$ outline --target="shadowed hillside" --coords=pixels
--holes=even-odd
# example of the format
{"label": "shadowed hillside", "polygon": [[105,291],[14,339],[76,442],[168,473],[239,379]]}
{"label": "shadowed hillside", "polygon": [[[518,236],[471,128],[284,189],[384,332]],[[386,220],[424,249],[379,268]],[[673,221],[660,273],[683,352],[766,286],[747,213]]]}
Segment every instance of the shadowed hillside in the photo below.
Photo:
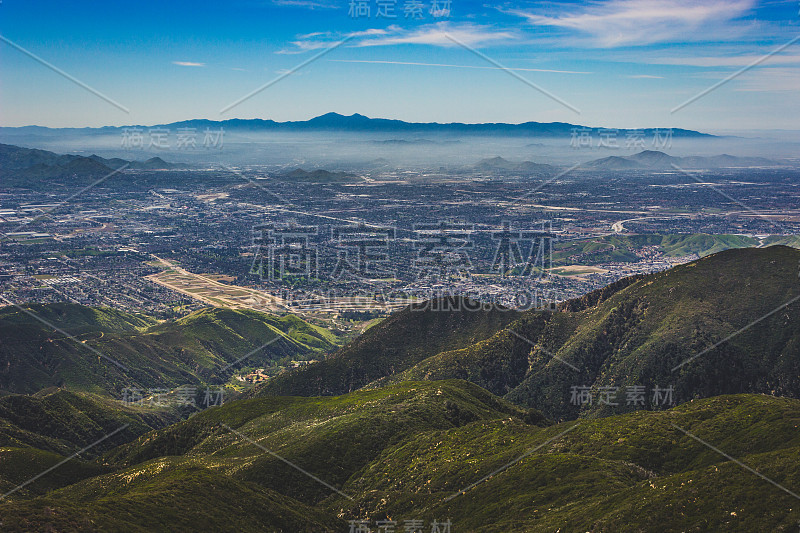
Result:
{"label": "shadowed hillside", "polygon": [[362,335],[322,362],[276,377],[257,389],[256,395],[300,395],[304,396],[340,394],[358,389],[377,379],[400,372],[441,351],[464,347],[488,337],[509,324],[520,316],[518,312],[500,307],[482,304],[465,298],[455,297],[410,306],[391,315],[388,319],[369,329]]}
{"label": "shadowed hillside", "polygon": [[[536,408],[555,418],[574,418],[582,414],[625,412],[624,391],[627,386],[674,388],[673,400],[677,403],[722,394],[754,392],[800,397],[800,315],[798,267],[800,250],[779,246],[762,249],[729,250],[660,273],[618,282],[616,291],[606,289],[561,306],[566,311],[550,314],[530,313],[518,322],[478,344],[437,354],[396,375],[393,380],[466,378],[517,404]],[[618,387],[623,395],[622,406],[571,404],[573,387]]]}

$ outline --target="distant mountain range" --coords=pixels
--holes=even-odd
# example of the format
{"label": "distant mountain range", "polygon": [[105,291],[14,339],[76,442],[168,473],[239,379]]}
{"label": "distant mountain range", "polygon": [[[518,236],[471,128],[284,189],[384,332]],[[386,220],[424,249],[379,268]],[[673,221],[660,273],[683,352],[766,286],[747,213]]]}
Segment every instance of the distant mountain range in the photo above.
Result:
{"label": "distant mountain range", "polygon": [[613,170],[662,170],[679,168],[684,169],[774,166],[778,166],[782,164],[769,159],[757,157],[741,157],[725,154],[708,157],[697,156],[683,157],[675,157],[659,151],[647,150],[630,156],[611,156],[584,163],[583,167],[592,169]]}
{"label": "distant mountain range", "polygon": [[[547,137],[571,136],[576,129],[581,129],[585,133],[595,135],[605,131],[613,131],[622,136],[632,131],[642,132],[649,137],[659,131],[663,132],[669,128],[619,129],[611,130],[607,128],[584,126],[560,122],[545,123],[531,121],[518,124],[500,123],[439,123],[435,122],[419,123],[391,119],[371,118],[358,114],[347,116],[332,112],[304,121],[277,122],[267,119],[231,119],[219,121],[204,119],[196,119],[151,126],[125,126],[144,128],[194,128],[200,131],[208,128],[217,130],[221,127],[227,131],[328,131],[375,132],[432,133],[470,135],[493,135]],[[25,133],[40,135],[56,135],[67,133],[87,135],[116,133],[124,127],[78,128],[49,128],[38,126],[26,126],[14,128],[0,128],[0,135],[5,131],[16,134]],[[710,138],[715,136],[697,131],[677,128],[671,128],[673,138]]]}

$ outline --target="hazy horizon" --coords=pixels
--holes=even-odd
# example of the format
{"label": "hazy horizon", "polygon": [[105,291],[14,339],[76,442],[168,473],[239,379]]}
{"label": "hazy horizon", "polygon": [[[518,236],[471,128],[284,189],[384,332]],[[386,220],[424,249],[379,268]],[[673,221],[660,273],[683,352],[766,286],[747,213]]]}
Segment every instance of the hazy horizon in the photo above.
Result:
{"label": "hazy horizon", "polygon": [[469,1],[405,2],[338,2],[327,0],[277,0],[261,2],[236,1],[212,8],[192,3],[101,5],[89,2],[2,3],[0,50],[5,76],[0,100],[4,126],[92,127],[131,124],[163,124],[189,118],[265,117],[280,121],[306,119],[332,110],[418,122],[565,122],[616,128],[668,127],[712,131],[770,128],[793,129],[800,112],[797,90],[800,59],[797,46],[800,22],[797,1],[711,0],[666,2],[662,0],[496,4]]}

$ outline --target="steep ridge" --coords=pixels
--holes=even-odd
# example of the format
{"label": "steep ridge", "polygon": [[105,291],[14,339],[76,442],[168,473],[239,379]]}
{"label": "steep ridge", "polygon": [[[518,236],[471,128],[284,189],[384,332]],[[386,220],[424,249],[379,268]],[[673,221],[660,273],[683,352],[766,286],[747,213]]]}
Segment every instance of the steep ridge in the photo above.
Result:
{"label": "steep ridge", "polygon": [[[581,415],[614,414],[631,409],[625,399],[626,387],[643,387],[649,397],[656,386],[665,389],[672,387],[672,401],[676,403],[722,394],[753,392],[800,397],[800,304],[792,299],[800,296],[800,251],[782,245],[767,248],[724,251],[664,272],[619,282],[617,291],[601,290],[602,297],[589,296],[562,305],[562,312],[547,314],[534,312],[480,343],[436,354],[395,375],[390,381],[457,378],[470,380],[515,403],[542,410],[546,415],[558,419],[571,419]],[[596,394],[601,387],[615,388],[622,401],[616,406],[596,402]],[[574,387],[590,387],[595,393],[592,404],[572,402]]]}
{"label": "steep ridge", "polygon": [[386,320],[370,328],[362,335],[323,361],[276,377],[254,391],[253,395],[296,395],[305,396],[343,394],[363,387],[373,381],[402,371],[439,352],[464,347],[484,339],[516,320],[520,316],[518,312],[497,306],[484,304],[462,297],[448,297],[410,306],[393,314]]}

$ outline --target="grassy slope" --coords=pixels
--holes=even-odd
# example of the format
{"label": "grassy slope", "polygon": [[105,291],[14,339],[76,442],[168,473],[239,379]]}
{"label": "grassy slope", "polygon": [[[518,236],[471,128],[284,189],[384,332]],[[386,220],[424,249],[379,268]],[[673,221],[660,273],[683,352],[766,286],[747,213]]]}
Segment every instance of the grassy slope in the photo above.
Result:
{"label": "grassy slope", "polygon": [[394,383],[411,380],[463,379],[476,384],[500,396],[507,394],[520,384],[525,377],[529,366],[528,357],[532,346],[524,339],[535,339],[539,337],[550,317],[550,313],[531,313],[514,322],[489,338],[468,346],[454,350],[448,350],[427,358],[384,381]]}
{"label": "grassy slope", "polygon": [[[800,491],[800,473],[795,466],[800,445],[800,401],[759,395],[724,396],[692,402],[667,411],[629,413],[625,415],[545,426],[524,423],[521,411],[467,382],[407,382],[376,390],[365,390],[338,397],[294,398],[265,397],[238,401],[200,413],[192,419],[147,435],[106,455],[105,462],[116,471],[83,480],[42,497],[2,505],[3,522],[13,528],[20,524],[57,527],[69,532],[69,525],[105,530],[162,531],[185,529],[200,520],[222,530],[263,531],[346,531],[343,518],[453,520],[453,531],[681,531],[793,531],[800,516],[795,498],[680,431],[679,426],[792,491]],[[263,449],[279,454],[351,496],[351,501],[285,465]],[[447,498],[495,471],[487,480],[446,502]],[[244,440],[220,425],[224,423],[249,438]]]}
{"label": "grassy slope", "polygon": [[[77,457],[64,463],[65,457],[56,453],[30,448],[0,447],[0,495],[9,494],[0,503],[4,501],[10,502],[42,495],[59,488],[74,484],[82,480],[108,472],[109,468],[92,461],[86,461]],[[33,479],[49,469],[53,469],[43,476]]]}
{"label": "grassy slope", "polygon": [[[133,332],[157,324],[156,320],[141,314],[133,314],[105,307],[90,307],[67,303],[55,303],[51,304],[27,304],[20,306],[47,322],[74,335],[79,335],[86,332]],[[14,305],[0,308],[0,324],[3,328],[22,327],[33,325],[43,325]]]}
{"label": "grassy slope", "polygon": [[116,394],[125,387],[168,388],[225,381],[230,373],[220,369],[270,341],[274,342],[240,363],[250,365],[287,356],[302,358],[334,349],[337,340],[332,334],[292,316],[280,317],[255,312],[220,309],[204,309],[178,320],[157,324],[149,318],[114,311],[69,304],[29,306],[33,312],[110,359],[102,357],[13,307],[0,309],[0,369],[0,392],[32,393],[49,386],[64,386],[77,390]]}
{"label": "grassy slope", "polygon": [[[568,422],[546,428],[536,428],[513,421],[482,421],[449,431],[430,432],[392,447],[342,489],[355,497],[355,504],[341,498],[328,504],[350,516],[366,516],[376,519],[386,516],[452,520],[454,531],[671,531],[794,531],[800,515],[797,499],[681,432],[674,424],[722,450],[792,491],[800,491],[800,472],[796,467],[800,441],[800,401],[753,395],[737,395],[699,401],[664,412],[641,412],[595,420],[584,420],[568,433],[558,436],[576,423]],[[539,449],[449,502],[447,498],[543,444]]]}
{"label": "grassy slope", "polygon": [[15,395],[0,398],[0,495],[10,490],[82,449],[87,448],[79,458],[64,464],[50,475],[42,477],[15,493],[15,497],[42,493],[106,471],[103,466],[86,460],[114,447],[132,440],[145,433],[178,421],[179,417],[172,412],[125,406],[103,397],[60,390],[35,396]]}
{"label": "grassy slope", "polygon": [[[9,524],[33,523],[78,524],[90,522],[101,530],[127,527],[166,531],[184,529],[200,518],[229,529],[248,531],[284,531],[341,530],[347,526],[331,510],[319,505],[333,492],[264,450],[268,449],[335,486],[341,486],[381,455],[387,448],[426,431],[450,429],[481,420],[516,419],[542,423],[542,418],[513,406],[466,382],[411,383],[328,398],[268,397],[237,401],[199,413],[186,421],[143,436],[106,454],[101,463],[114,470],[36,499],[3,506],[3,521]],[[243,438],[224,427],[222,423],[247,437]]]}
{"label": "grassy slope", "polygon": [[[761,392],[800,397],[800,304],[796,303],[763,319],[770,312],[800,293],[800,281],[797,276],[800,251],[784,247],[731,250],[640,279],[596,306],[574,313],[556,313],[548,322],[529,357],[530,367],[527,377],[507,398],[537,408],[554,417],[573,417],[579,414],[576,406],[568,405],[571,385],[624,386],[633,385],[675,387],[675,400],[681,402],[696,398],[739,392]],[[674,367],[707,349],[711,350],[673,372]],[[709,349],[759,319],[753,326],[715,348]],[[601,406],[584,407],[584,414],[598,413]],[[576,371],[562,363],[559,359],[578,367]]]}
{"label": "grassy slope", "polygon": [[208,410],[162,431],[147,435],[108,454],[106,458],[109,463],[127,466],[137,464],[165,455],[181,455],[196,458],[204,464],[219,467],[246,481],[255,481],[307,503],[313,503],[327,497],[332,492],[225,428],[224,424],[335,486],[339,486],[381,453],[383,449],[411,435],[433,429],[457,427],[475,420],[514,416],[531,420],[528,412],[515,407],[466,382],[438,382],[406,383],[376,390],[365,390],[338,397],[264,397],[233,402],[220,408]]}
{"label": "grassy slope", "polygon": [[17,447],[33,447],[52,452],[68,455],[88,445],[127,424],[126,428],[92,451],[90,455],[128,441],[146,432],[178,421],[177,415],[164,410],[148,409],[124,405],[104,397],[62,390],[41,396],[13,395],[0,398],[0,446]]}
{"label": "grassy slope", "polygon": [[87,480],[39,499],[8,504],[3,507],[2,525],[10,531],[110,531],[163,532],[199,530],[257,532],[332,532],[345,530],[346,524],[334,516],[252,483],[242,482],[223,474],[195,465],[168,458],[152,464],[146,470],[118,475],[110,474]]}

